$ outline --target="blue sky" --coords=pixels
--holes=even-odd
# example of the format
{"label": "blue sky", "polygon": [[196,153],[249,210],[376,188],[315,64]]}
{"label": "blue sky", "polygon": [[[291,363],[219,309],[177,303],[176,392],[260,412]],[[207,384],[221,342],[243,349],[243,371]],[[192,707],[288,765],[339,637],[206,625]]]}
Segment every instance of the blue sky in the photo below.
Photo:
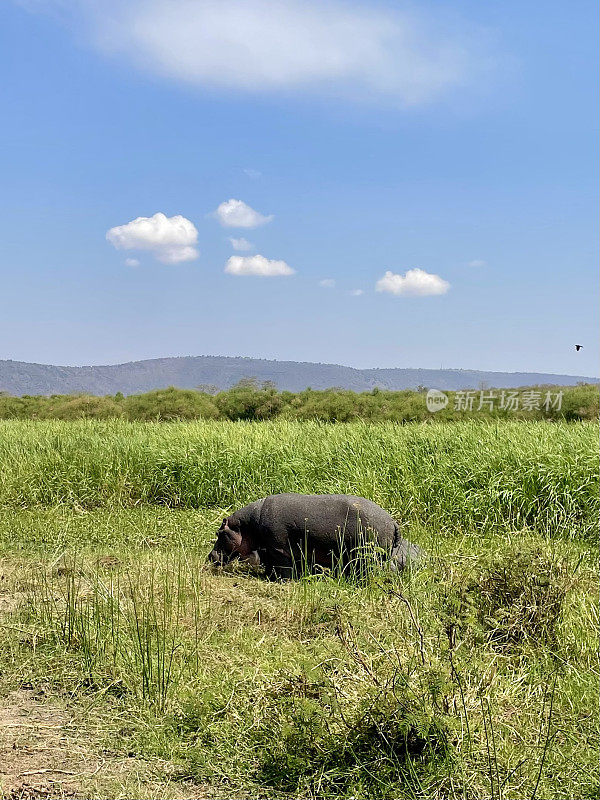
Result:
{"label": "blue sky", "polygon": [[[3,74],[1,144],[0,358],[61,364],[99,364],[173,355],[238,355],[386,367],[445,367],[596,375],[597,286],[596,267],[596,10],[590,2],[423,2],[413,6],[398,3],[265,0],[4,0],[0,8],[0,60]],[[253,247],[236,251],[230,240],[246,239]]]}

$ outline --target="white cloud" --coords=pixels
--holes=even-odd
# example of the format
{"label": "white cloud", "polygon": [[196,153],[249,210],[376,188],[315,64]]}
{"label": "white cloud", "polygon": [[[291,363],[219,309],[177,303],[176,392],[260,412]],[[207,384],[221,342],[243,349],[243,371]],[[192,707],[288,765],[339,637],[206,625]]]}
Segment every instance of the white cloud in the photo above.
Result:
{"label": "white cloud", "polygon": [[229,240],[234,250],[242,252],[250,250],[254,248],[254,244],[249,241],[243,237],[237,238],[230,237]]}
{"label": "white cloud", "polygon": [[250,168],[246,168],[242,171],[246,174],[246,176],[254,180],[258,179],[262,177],[262,173],[258,170]]}
{"label": "white cloud", "polygon": [[220,204],[214,213],[221,225],[225,227],[254,228],[270,222],[274,215],[266,216],[256,211],[244,202],[236,199],[230,199]]}
{"label": "white cloud", "polygon": [[334,288],[336,284],[335,280],[330,278],[326,278],[319,281],[319,286],[326,288]]}
{"label": "white cloud", "polygon": [[94,45],[106,54],[123,56],[146,71],[198,86],[257,92],[301,90],[316,92],[337,98],[344,95],[364,100],[383,97],[402,104],[424,103],[455,87],[473,81],[473,76],[488,70],[489,59],[481,50],[488,33],[438,12],[434,14],[364,0],[175,0],[42,0],[31,7],[49,5],[81,18]]}
{"label": "white cloud", "polygon": [[106,234],[106,239],[116,248],[122,250],[146,250],[152,252],[157,259],[163,263],[172,264],[193,260],[198,257],[199,252],[196,246],[198,238],[198,232],[191,221],[180,215],[169,217],[160,212],[150,217],[139,217],[126,224],[111,228]]}
{"label": "white cloud", "polygon": [[350,290],[349,294],[352,296],[360,296],[364,294],[364,290],[360,289],[352,289],[354,290]]}
{"label": "white cloud", "polygon": [[225,267],[225,272],[234,275],[251,275],[267,277],[274,276],[286,276],[294,274],[295,270],[288,265],[285,261],[279,260],[270,260],[261,255],[254,255],[252,256],[233,256],[229,258]]}
{"label": "white cloud", "polygon": [[126,258],[124,262],[126,266],[132,267],[136,267],[140,265],[140,261],[138,259],[134,258]]}
{"label": "white cloud", "polygon": [[485,260],[479,259],[474,259],[468,263],[469,268],[470,267],[477,268],[486,266],[487,262]]}
{"label": "white cloud", "polygon": [[376,291],[389,293],[397,295],[416,296],[441,295],[446,293],[450,289],[450,284],[439,276],[415,267],[407,271],[404,275],[396,274],[388,270],[382,278],[376,282]]}

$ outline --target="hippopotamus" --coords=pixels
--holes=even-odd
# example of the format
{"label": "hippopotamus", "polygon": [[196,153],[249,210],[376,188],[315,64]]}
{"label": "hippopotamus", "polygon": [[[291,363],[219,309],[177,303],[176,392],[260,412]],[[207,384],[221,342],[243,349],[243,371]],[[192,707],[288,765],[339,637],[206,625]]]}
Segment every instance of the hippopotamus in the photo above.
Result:
{"label": "hippopotamus", "polygon": [[410,563],[416,564],[422,554],[419,548],[401,536],[398,525],[391,515],[371,500],[351,495],[312,495],[285,493],[269,496],[255,501],[224,518],[208,560],[211,564],[222,565],[237,560],[256,567],[263,567],[268,577],[285,579],[323,568],[343,568],[350,563],[357,563],[357,554],[361,553],[373,559],[385,559],[392,569],[400,571]]}

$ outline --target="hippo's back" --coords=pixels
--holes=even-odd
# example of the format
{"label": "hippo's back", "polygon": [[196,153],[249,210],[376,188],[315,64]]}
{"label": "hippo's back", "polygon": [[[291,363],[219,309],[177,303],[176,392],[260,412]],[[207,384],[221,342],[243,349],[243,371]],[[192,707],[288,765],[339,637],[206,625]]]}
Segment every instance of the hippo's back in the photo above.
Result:
{"label": "hippo's back", "polygon": [[398,527],[391,515],[371,500],[351,495],[307,495],[290,493],[271,495],[263,500],[260,515],[260,528],[263,534],[274,536],[282,545],[284,541],[305,537],[318,540],[322,544],[334,547],[340,542],[340,536],[347,545],[359,544],[363,537],[373,538],[379,545],[390,549],[396,544],[398,536]]}

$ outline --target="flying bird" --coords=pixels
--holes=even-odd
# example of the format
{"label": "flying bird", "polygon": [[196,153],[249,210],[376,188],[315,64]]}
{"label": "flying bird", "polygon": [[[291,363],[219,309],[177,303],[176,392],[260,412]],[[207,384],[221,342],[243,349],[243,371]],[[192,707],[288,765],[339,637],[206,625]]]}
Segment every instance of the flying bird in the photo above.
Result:
{"label": "flying bird", "polygon": [[583,345],[579,344],[575,344],[575,348],[577,352],[578,351],[583,348]]}

